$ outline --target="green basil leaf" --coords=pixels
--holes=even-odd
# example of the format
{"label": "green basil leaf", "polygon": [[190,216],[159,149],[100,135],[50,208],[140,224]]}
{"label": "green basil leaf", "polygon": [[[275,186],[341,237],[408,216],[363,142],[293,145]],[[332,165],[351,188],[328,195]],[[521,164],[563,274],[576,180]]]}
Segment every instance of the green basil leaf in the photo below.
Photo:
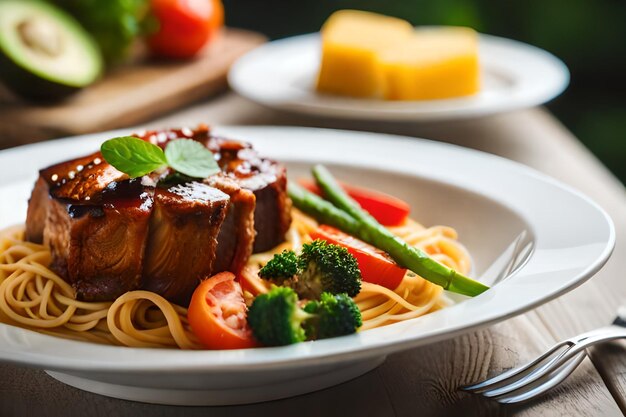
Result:
{"label": "green basil leaf", "polygon": [[133,178],[140,177],[160,168],[167,164],[163,150],[159,147],[148,142],[135,137],[126,136],[108,140],[101,145],[101,152],[105,160],[115,168]]}
{"label": "green basil leaf", "polygon": [[206,178],[221,171],[214,157],[213,153],[200,143],[194,140],[188,139],[177,139],[168,143],[165,150],[165,156],[170,167],[181,173],[194,178]]}

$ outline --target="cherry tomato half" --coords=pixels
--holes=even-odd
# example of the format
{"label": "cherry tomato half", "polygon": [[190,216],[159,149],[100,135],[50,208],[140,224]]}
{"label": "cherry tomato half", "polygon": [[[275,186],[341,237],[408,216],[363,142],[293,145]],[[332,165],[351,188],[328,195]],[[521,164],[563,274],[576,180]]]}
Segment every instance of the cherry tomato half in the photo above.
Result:
{"label": "cherry tomato half", "polygon": [[321,239],[333,244],[339,245],[345,247],[357,260],[363,281],[380,285],[393,290],[399,285],[407,271],[399,266],[390,258],[388,254],[381,250],[339,230],[327,225],[320,225],[311,235],[311,239]]}
{"label": "cherry tomato half", "polygon": [[[407,218],[410,211],[410,207],[407,203],[400,199],[390,195],[369,189],[358,187],[342,183],[341,185],[350,197],[351,197],[365,210],[369,213],[380,223],[385,226],[396,226],[402,224]],[[300,180],[299,183],[304,187],[315,194],[322,195],[322,191],[314,182],[306,180]]]}
{"label": "cherry tomato half", "polygon": [[151,0],[151,9],[159,24],[159,30],[148,38],[148,44],[152,52],[156,55],[169,58],[181,59],[193,57],[209,42],[216,37],[219,30],[223,25],[224,15],[223,5],[220,0]]}
{"label": "cherry tomato half", "polygon": [[236,349],[249,348],[257,345],[247,324],[246,316],[247,310],[240,285],[235,280],[235,276],[229,272],[223,272],[203,281],[194,291],[188,311],[188,319],[193,331],[201,342],[209,349]]}

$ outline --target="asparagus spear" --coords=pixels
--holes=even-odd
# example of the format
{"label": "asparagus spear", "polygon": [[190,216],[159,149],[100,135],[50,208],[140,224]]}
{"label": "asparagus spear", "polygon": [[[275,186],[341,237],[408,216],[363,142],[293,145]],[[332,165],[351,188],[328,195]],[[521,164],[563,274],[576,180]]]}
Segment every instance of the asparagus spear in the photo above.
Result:
{"label": "asparagus spear", "polygon": [[387,252],[399,265],[412,271],[424,278],[450,291],[466,295],[475,296],[490,288],[479,282],[471,279],[435,261],[422,251],[409,245],[380,224],[347,195],[324,166],[316,166],[313,171],[314,176],[323,192],[336,207],[326,201],[294,184],[290,184],[288,191],[294,205],[322,222],[338,228],[363,240]]}
{"label": "asparagus spear", "polygon": [[349,234],[356,236],[360,225],[358,221],[342,210],[325,200],[315,194],[309,192],[297,184],[290,181],[288,184],[288,193],[294,204],[297,208],[315,218],[322,223],[335,227]]}

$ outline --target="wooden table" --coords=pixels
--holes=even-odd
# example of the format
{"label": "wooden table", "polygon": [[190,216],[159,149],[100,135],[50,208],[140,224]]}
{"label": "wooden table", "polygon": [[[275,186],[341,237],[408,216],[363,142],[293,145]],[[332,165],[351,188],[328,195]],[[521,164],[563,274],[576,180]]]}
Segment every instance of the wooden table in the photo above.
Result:
{"label": "wooden table", "polygon": [[626,301],[626,194],[622,185],[553,117],[543,109],[533,109],[471,121],[429,124],[353,122],[312,119],[275,112],[250,103],[231,93],[205,103],[201,103],[148,124],[155,127],[209,122],[215,124],[271,124],[312,126],[368,130],[430,138],[492,153],[524,163],[576,187],[594,199],[610,213],[617,227],[617,245],[611,260],[595,277],[572,292],[533,311],[500,324],[447,341],[393,355],[379,368],[361,377],[336,387],[290,399],[246,406],[210,408],[171,407],[128,402],[95,395],[65,386],[46,375],[43,371],[0,364],[0,416],[147,416],[154,417],[170,415],[193,416],[267,416],[287,415],[310,416],[381,416],[476,415],[609,416],[626,414],[626,352],[624,344],[617,343],[598,348],[565,383],[542,398],[521,406],[505,406],[457,391],[458,386],[490,376],[522,363],[541,352],[557,340],[610,323],[619,304]]}

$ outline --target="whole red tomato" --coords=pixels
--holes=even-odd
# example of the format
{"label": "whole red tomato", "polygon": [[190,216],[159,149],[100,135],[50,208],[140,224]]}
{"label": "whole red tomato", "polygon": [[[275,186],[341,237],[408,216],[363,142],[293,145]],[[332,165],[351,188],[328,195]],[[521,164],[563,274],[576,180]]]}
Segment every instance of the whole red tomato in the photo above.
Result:
{"label": "whole red tomato", "polygon": [[151,0],[151,8],[153,14],[159,22],[159,30],[148,38],[148,44],[152,52],[156,55],[164,57],[181,59],[193,57],[208,43],[214,39],[223,25],[224,17],[223,5],[220,0]]}

